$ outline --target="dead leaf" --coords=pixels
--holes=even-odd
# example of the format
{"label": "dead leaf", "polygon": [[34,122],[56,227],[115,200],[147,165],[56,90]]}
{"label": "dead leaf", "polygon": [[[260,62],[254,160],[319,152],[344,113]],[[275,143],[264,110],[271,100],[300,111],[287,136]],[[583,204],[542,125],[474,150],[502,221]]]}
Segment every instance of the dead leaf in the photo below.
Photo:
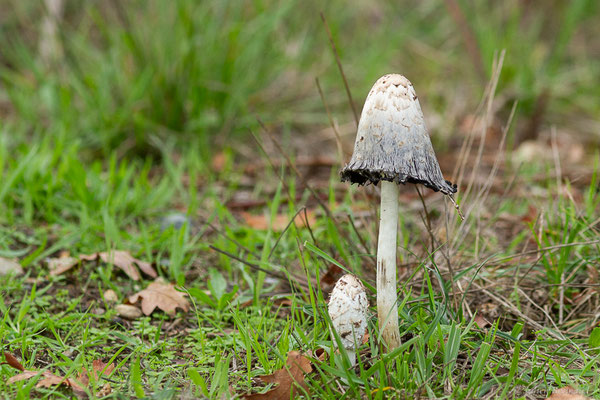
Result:
{"label": "dead leaf", "polygon": [[134,258],[129,252],[121,250],[114,250],[116,251],[94,253],[87,255],[80,255],[79,258],[86,261],[92,261],[98,258],[109,265],[111,263],[119,268],[124,272],[132,279],[136,281],[141,279],[139,272],[137,267],[148,276],[155,278],[158,276],[156,272],[153,268],[150,263]]}
{"label": "dead leaf", "polygon": [[277,385],[266,393],[261,393],[245,395],[245,399],[260,400],[285,400],[296,397],[297,391],[296,385],[299,385],[306,389],[307,387],[304,381],[304,374],[312,372],[312,368],[310,360],[297,351],[292,351],[288,353],[288,358],[285,367],[276,371],[272,374],[258,377],[263,383],[273,383]]}
{"label": "dead leaf", "polygon": [[56,276],[61,274],[69,270],[79,263],[79,259],[74,257],[70,257],[67,252],[59,254],[61,255],[57,258],[50,258],[46,259],[47,264],[50,271],[50,275]]}
{"label": "dead leaf", "polygon": [[491,325],[491,323],[485,319],[482,315],[478,314],[476,316],[475,314],[474,320],[475,324],[481,329],[483,329]]}
{"label": "dead leaf", "polygon": [[111,374],[115,367],[114,363],[107,364],[100,360],[94,360],[92,363],[92,369],[90,373],[84,368],[82,372],[78,376],[77,380],[86,386],[89,385],[89,375],[92,374],[97,382],[101,374],[108,376]]}
{"label": "dead leaf", "polygon": [[[327,350],[326,352],[324,348],[318,348],[314,353],[315,358],[316,358],[321,361],[323,361],[327,360],[328,356]],[[368,334],[364,336],[366,336],[369,334],[367,333]]]}
{"label": "dead leaf", "polygon": [[[247,225],[252,228],[259,230],[268,230],[270,225],[274,231],[282,231],[287,227],[291,220],[287,214],[277,214],[272,222],[270,217],[264,214],[258,215],[254,215],[247,212],[241,212],[240,214]],[[306,227],[307,225],[305,218],[304,212],[302,212],[296,216],[294,222],[297,226]],[[308,221],[308,225],[314,225],[316,221],[316,213],[312,210],[307,210]]]}
{"label": "dead leaf", "polygon": [[578,393],[575,389],[570,386],[566,386],[561,388],[554,391],[551,396],[545,400],[590,400],[589,398]]}
{"label": "dead leaf", "polygon": [[5,364],[6,364],[12,367],[21,371],[25,371],[25,369],[22,365],[16,358],[16,357],[9,353],[8,352],[4,352],[4,354],[6,361],[2,363],[0,363],[0,365]]}
{"label": "dead leaf", "polygon": [[331,263],[326,273],[322,275],[320,279],[321,283],[328,286],[333,286],[344,272],[338,265]]}
{"label": "dead leaf", "polygon": [[[48,371],[41,371],[25,370],[23,366],[10,353],[4,352],[7,364],[23,372],[11,377],[5,382],[8,384],[29,379],[40,376],[41,378],[36,385],[37,388],[44,387],[49,387],[63,385],[70,387],[75,395],[80,398],[87,398],[88,394],[85,389],[89,384],[89,374],[85,368],[79,374],[76,379],[66,378],[52,373]],[[92,369],[91,373],[97,382],[101,373],[104,375],[110,375],[115,367],[113,363],[108,365],[100,360],[94,360],[92,364]],[[110,393],[110,386],[108,383],[98,392],[97,397],[103,397]]]}
{"label": "dead leaf", "polygon": [[85,389],[73,379],[63,377],[55,375],[48,371],[38,371],[24,370],[23,372],[10,378],[6,382],[7,384],[11,384],[19,381],[26,380],[40,375],[44,379],[40,379],[36,385],[37,388],[44,387],[50,387],[59,385],[63,384],[64,385],[72,388],[74,392],[81,393],[85,393]]}
{"label": "dead leaf", "polygon": [[362,345],[364,345],[368,343],[370,336],[368,332],[367,331],[363,337],[362,341]]}
{"label": "dead leaf", "polygon": [[22,266],[17,261],[1,257],[0,258],[0,276],[6,275],[14,271],[15,275],[21,275],[23,272]]}
{"label": "dead leaf", "polygon": [[129,297],[129,302],[135,304],[141,297],[141,304],[142,310],[145,315],[150,315],[157,307],[171,316],[175,315],[176,308],[180,308],[187,312],[189,304],[183,293],[176,290],[174,285],[165,282],[160,278],[153,282],[145,289]]}
{"label": "dead leaf", "polygon": [[46,378],[52,377],[55,376],[51,373],[47,371],[39,371],[23,370],[22,373],[13,376],[6,381],[7,384],[12,384],[12,383],[32,378],[33,377],[40,375]]}
{"label": "dead leaf", "polygon": [[[94,375],[94,379],[97,383],[101,375],[109,376],[115,368],[115,363],[107,364],[100,360],[94,360],[92,363],[92,369],[90,373],[83,367],[83,371],[78,374],[77,381],[86,387],[89,386],[90,380],[90,374]],[[109,381],[96,393],[96,397],[101,398],[106,396],[112,392],[112,389]],[[81,398],[87,398],[87,394],[85,390],[73,387],[73,390],[76,395]]]}

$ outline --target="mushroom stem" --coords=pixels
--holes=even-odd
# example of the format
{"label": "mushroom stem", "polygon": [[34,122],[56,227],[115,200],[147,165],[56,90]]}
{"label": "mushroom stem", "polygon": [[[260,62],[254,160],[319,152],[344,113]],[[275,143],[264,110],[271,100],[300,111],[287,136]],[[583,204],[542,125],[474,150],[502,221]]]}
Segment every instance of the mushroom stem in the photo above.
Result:
{"label": "mushroom stem", "polygon": [[387,351],[391,351],[401,345],[398,321],[398,314],[396,286],[396,256],[398,221],[398,201],[399,191],[398,186],[395,182],[381,181],[381,206],[377,258],[377,309],[380,333]]}

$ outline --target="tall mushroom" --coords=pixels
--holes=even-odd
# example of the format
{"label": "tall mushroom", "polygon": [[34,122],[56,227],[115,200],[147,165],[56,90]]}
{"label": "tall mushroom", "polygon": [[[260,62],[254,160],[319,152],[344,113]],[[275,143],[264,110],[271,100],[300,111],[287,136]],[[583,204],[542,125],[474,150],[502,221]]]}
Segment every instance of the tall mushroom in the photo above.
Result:
{"label": "tall mushroom", "polygon": [[456,186],[444,179],[431,144],[419,102],[413,87],[408,79],[398,74],[388,74],[379,78],[370,91],[364,105],[360,118],[353,155],[350,161],[340,172],[341,180],[362,185],[369,183],[376,184],[381,181],[381,205],[377,257],[377,309],[380,333],[389,352],[400,345],[396,287],[396,255],[398,223],[398,185],[407,183],[420,184],[451,197],[457,191]]}

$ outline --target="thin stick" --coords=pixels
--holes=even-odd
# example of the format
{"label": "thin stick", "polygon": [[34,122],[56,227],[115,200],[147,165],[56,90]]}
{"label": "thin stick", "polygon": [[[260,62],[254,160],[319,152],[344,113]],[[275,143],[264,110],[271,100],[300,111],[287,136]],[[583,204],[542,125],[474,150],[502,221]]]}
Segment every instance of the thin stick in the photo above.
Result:
{"label": "thin stick", "polygon": [[304,212],[306,227],[308,230],[312,240],[313,240],[313,243],[318,246],[318,243],[315,237],[309,222],[307,212],[306,206],[304,209]]}
{"label": "thin stick", "polygon": [[240,262],[245,265],[251,268],[265,273],[272,276],[282,279],[287,279],[287,276],[278,272],[265,269],[257,265],[246,260],[231,253],[216,247],[213,245],[209,245],[209,249],[210,248],[230,258]]}
{"label": "thin stick", "polygon": [[[306,211],[306,207],[302,207],[297,211],[288,223],[285,228],[279,236],[274,244],[271,249],[267,257],[267,260],[269,260],[280,241],[284,235],[290,227],[294,222],[296,218],[302,211]],[[308,225],[308,219],[306,213],[305,216],[305,224]]]}
{"label": "thin stick", "polygon": [[509,260],[513,258],[521,257],[525,255],[531,255],[541,253],[545,251],[551,251],[567,247],[581,246],[588,245],[596,244],[600,243],[600,239],[593,240],[582,242],[575,242],[550,246],[528,251],[504,257],[491,261],[486,265],[493,265]]}
{"label": "thin stick", "polygon": [[348,98],[350,107],[352,110],[357,127],[359,123],[359,117],[357,113],[347,80],[341,64],[340,58],[335,45],[331,32],[324,14],[322,11],[320,14],[330,42],[338,68],[342,77]]}
{"label": "thin stick", "polygon": [[227,234],[209,222],[205,223],[215,231],[226,239],[230,241],[243,250],[259,259],[260,255],[243,245],[239,242],[233,238],[228,236]]}
{"label": "thin stick", "polygon": [[455,197],[451,194],[447,195],[448,199],[449,198],[461,220],[462,221],[466,220],[465,219],[465,218],[461,211],[460,207],[454,198]]}
{"label": "thin stick", "polygon": [[280,144],[266,128],[262,122],[258,117],[257,119],[259,123],[270,139],[276,147],[279,152],[285,157],[288,167],[294,171],[297,176],[300,180],[311,193],[317,202],[325,212],[329,218],[333,219],[333,215],[327,206],[318,195],[315,190],[311,187],[303,176],[285,152]]}
{"label": "thin stick", "polygon": [[273,170],[277,175],[284,188],[288,194],[288,196],[291,200],[292,198],[291,192],[287,184],[282,176],[277,173],[277,169],[268,154],[264,147],[262,145],[258,138],[252,130],[250,130],[250,132],[255,141],[263,153],[266,157],[268,162],[271,166]]}

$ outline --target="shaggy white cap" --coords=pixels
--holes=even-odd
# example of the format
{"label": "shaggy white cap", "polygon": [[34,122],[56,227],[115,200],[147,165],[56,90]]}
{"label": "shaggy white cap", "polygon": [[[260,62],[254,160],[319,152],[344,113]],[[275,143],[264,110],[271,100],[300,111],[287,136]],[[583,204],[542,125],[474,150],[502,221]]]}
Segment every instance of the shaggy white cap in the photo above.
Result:
{"label": "shaggy white cap", "polygon": [[367,328],[367,312],[369,305],[366,294],[365,288],[359,279],[355,275],[347,274],[340,278],[336,284],[331,294],[328,308],[333,327],[337,332],[341,339],[342,343],[346,349],[353,350],[359,347],[366,332]]}
{"label": "shaggy white cap", "polygon": [[398,74],[389,74],[381,77],[373,86],[366,99],[360,118],[353,155],[350,161],[341,171],[341,180],[362,185],[368,183],[376,184],[381,180],[405,184],[406,183],[422,184],[431,189],[450,195],[456,192],[456,187],[450,182],[444,179],[434,152],[425,123],[421,107],[413,86],[407,78]]}

